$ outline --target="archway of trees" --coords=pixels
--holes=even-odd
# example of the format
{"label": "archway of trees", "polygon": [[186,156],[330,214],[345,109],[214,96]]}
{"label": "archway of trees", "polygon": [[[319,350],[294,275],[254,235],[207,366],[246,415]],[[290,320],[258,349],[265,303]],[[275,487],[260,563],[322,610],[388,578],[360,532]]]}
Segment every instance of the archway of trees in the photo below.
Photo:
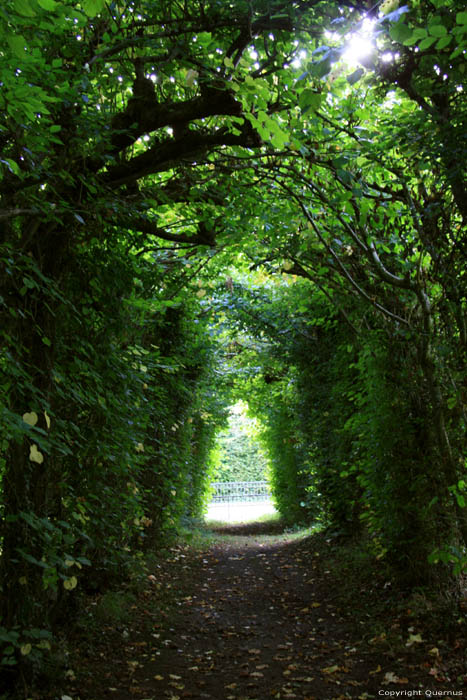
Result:
{"label": "archway of trees", "polygon": [[[276,500],[283,515],[293,522],[317,520],[341,533],[362,533],[377,556],[384,556],[409,583],[458,576],[466,564],[466,286],[465,183],[466,119],[464,90],[467,14],[459,0],[417,0],[411,3],[301,0],[199,0],[108,3],[103,0],[6,0],[0,15],[0,98],[1,352],[1,620],[2,664],[6,669],[37,668],[51,645],[55,620],[72,606],[77,590],[99,590],[132,566],[136,553],[151,549],[202,509],[211,450],[233,402],[244,397],[263,424]],[[346,49],[364,31],[371,45],[361,63],[350,65]]]}

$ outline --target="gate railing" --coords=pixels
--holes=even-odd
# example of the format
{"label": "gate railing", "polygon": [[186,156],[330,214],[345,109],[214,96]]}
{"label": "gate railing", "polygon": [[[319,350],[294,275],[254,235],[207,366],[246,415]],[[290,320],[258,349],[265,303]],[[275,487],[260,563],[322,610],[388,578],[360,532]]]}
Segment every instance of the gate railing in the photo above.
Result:
{"label": "gate railing", "polygon": [[269,501],[271,497],[270,488],[267,481],[244,481],[242,482],[215,482],[211,483],[212,493],[211,503],[251,502],[260,501]]}

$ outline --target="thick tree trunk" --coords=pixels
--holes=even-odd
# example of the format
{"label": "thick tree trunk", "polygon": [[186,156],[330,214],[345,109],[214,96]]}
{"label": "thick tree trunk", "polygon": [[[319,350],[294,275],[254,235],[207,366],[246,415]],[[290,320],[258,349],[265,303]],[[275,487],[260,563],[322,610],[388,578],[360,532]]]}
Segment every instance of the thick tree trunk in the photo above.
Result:
{"label": "thick tree trunk", "polygon": [[[58,504],[49,501],[58,497],[57,489],[51,497],[50,485],[55,479],[53,454],[40,449],[34,440],[34,435],[26,432],[11,438],[6,455],[2,487],[3,491],[4,515],[2,526],[2,552],[0,560],[0,578],[2,589],[0,608],[1,624],[8,628],[18,624],[22,629],[47,626],[47,606],[50,602],[49,592],[45,591],[42,581],[44,568],[40,563],[44,554],[44,534],[50,513],[57,512]],[[8,397],[8,410],[19,417],[32,412],[38,414],[35,427],[43,430],[42,435],[49,436],[49,426],[45,415],[46,409],[54,405],[54,391],[53,378],[57,299],[52,297],[47,283],[38,289],[34,287],[21,296],[10,286],[16,283],[6,279],[2,281],[6,298],[15,299],[15,319],[8,322],[11,345],[8,349],[12,364],[24,375],[24,382],[19,379]],[[63,272],[67,235],[63,232],[44,230],[37,225],[34,239],[26,249],[33,255],[41,274],[50,280],[57,280]],[[24,238],[29,239],[30,225]]]}

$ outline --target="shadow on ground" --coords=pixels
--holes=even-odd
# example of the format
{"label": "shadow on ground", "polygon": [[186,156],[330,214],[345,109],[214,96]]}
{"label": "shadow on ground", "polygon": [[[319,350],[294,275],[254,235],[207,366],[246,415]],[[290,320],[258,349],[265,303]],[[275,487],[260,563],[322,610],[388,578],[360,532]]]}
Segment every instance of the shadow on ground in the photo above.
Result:
{"label": "shadow on ground", "polygon": [[207,530],[221,535],[244,536],[278,535],[290,532],[289,526],[280,521],[274,521],[270,522],[254,522],[219,525],[221,524],[210,525],[208,522],[205,526]]}
{"label": "shadow on ground", "polygon": [[402,599],[390,583],[384,561],[360,557],[324,532],[307,535],[276,520],[272,522],[206,523],[206,546],[194,549],[182,543],[171,548],[165,559],[154,560],[148,566],[144,587],[138,590],[118,616],[99,617],[94,611],[102,608],[104,595],[90,602],[86,636],[69,652],[74,667],[51,695],[28,695],[33,700],[56,700],[57,696],[86,700],[169,700],[267,700],[293,698],[297,700],[339,700],[423,695],[429,697],[442,696],[448,700],[465,695],[464,631],[455,617],[452,635],[444,634],[425,604],[416,613],[416,599]]}

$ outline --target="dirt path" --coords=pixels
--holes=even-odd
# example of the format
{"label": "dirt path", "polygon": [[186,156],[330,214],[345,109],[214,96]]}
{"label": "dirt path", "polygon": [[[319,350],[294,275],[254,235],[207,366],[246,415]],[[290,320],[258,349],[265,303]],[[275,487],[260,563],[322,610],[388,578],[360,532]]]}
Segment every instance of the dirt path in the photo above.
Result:
{"label": "dirt path", "polygon": [[[264,536],[252,526],[242,529],[233,527],[224,529],[224,534],[235,532],[235,537],[225,537],[203,552],[177,555],[168,571],[155,572],[148,577],[148,590],[143,591],[130,622],[122,628],[110,627],[101,631],[101,638],[89,653],[88,669],[81,658],[79,671],[66,692],[72,700],[129,700],[180,700],[184,698],[220,700],[252,700],[298,698],[305,700],[341,700],[349,698],[414,697],[439,697],[450,698],[467,697],[467,690],[459,678],[448,677],[443,669],[443,654],[448,653],[437,640],[426,638],[426,631],[397,619],[388,619],[388,631],[375,636],[374,622],[365,613],[364,590],[350,609],[339,603],[339,586],[313,539],[296,540]],[[158,608],[157,602],[168,585],[174,592],[170,614]]]}

